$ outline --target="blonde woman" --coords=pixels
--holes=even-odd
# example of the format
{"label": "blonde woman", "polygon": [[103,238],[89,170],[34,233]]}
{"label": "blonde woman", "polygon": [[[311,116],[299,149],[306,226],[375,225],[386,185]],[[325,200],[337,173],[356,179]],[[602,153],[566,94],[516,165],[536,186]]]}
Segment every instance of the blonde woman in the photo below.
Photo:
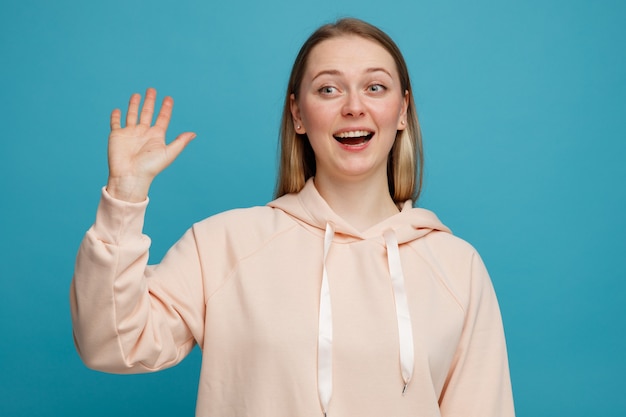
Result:
{"label": "blonde woman", "polygon": [[156,92],[150,88],[140,109],[140,95],[132,95],[123,128],[119,109],[112,112],[109,145],[109,176],[94,223],[80,247],[70,295],[76,346],[87,366],[107,372],[126,373],[151,372],[178,364],[197,343],[203,352],[196,416],[318,416],[338,417],[421,416],[506,417],[514,415],[504,335],[495,293],[481,258],[470,245],[451,234],[432,212],[413,206],[421,187],[422,147],[408,71],[395,42],[377,28],[357,19],[345,19],[321,27],[306,41],[296,59],[286,93],[281,132],[281,156],[276,199],[266,206],[229,211],[195,224],[157,265],[147,265],[150,240],[141,233],[150,183],[195,137],[188,131],[166,145],[165,136],[174,102],[166,96],[153,126]]}

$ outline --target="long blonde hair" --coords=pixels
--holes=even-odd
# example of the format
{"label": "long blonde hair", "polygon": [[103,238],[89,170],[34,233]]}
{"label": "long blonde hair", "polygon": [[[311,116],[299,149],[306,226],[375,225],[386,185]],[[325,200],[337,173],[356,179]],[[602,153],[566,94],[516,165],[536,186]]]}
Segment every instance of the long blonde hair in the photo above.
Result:
{"label": "long blonde hair", "polygon": [[291,93],[297,98],[305,71],[309,55],[313,48],[324,40],[347,35],[356,35],[376,42],[386,49],[394,59],[399,74],[402,90],[408,92],[407,125],[404,130],[398,131],[395,142],[390,152],[387,166],[388,182],[390,195],[397,204],[410,199],[416,202],[421,191],[423,175],[423,154],[421,134],[413,97],[408,69],[399,48],[388,35],[373,25],[358,19],[344,18],[332,24],[327,24],[319,28],[305,41],[298,54],[293,65],[285,97],[280,133],[280,155],[279,170],[275,194],[276,198],[289,193],[300,192],[307,180],[315,175],[316,169],[315,156],[306,134],[297,134],[294,127],[290,105]]}

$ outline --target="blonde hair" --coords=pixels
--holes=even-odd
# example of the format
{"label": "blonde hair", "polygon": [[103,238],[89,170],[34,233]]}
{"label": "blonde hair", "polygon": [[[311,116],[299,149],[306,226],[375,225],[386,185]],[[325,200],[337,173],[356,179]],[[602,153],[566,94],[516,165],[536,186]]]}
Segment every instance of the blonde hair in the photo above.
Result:
{"label": "blonde hair", "polygon": [[289,193],[300,192],[307,180],[315,175],[316,169],[315,156],[306,134],[297,134],[294,127],[290,105],[291,93],[297,98],[310,53],[315,46],[325,40],[346,35],[356,35],[376,42],[385,48],[393,58],[396,64],[400,79],[402,90],[408,92],[407,125],[404,130],[398,131],[395,142],[389,154],[387,168],[389,191],[392,198],[398,204],[410,199],[416,202],[421,191],[423,175],[423,153],[420,129],[412,93],[408,69],[399,48],[387,34],[369,23],[353,18],[344,18],[332,24],[327,24],[319,28],[305,41],[294,62],[287,88],[280,131],[280,153],[279,170],[275,194],[276,198]]}

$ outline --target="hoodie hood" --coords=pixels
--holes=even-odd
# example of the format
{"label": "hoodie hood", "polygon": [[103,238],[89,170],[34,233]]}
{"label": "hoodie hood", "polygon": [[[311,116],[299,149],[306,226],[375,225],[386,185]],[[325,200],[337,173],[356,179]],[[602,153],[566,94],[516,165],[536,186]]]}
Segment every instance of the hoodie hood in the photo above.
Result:
{"label": "hoodie hood", "polygon": [[375,239],[383,239],[384,232],[390,229],[394,231],[400,245],[417,239],[433,231],[452,232],[437,217],[434,213],[428,210],[419,208],[413,208],[411,199],[404,202],[399,213],[386,219],[364,231],[358,231],[333,211],[316,189],[313,178],[310,178],[300,192],[296,194],[287,194],[269,203],[269,206],[281,210],[301,223],[316,229],[323,235],[328,223],[333,225],[336,240],[344,242],[356,240]]}
{"label": "hoodie hood", "polygon": [[318,393],[322,415],[327,417],[333,390],[333,325],[331,295],[326,262],[327,256],[334,242],[348,243],[359,240],[373,240],[378,241],[386,247],[388,271],[393,297],[389,302],[395,305],[398,333],[399,366],[403,383],[399,389],[404,395],[413,375],[414,365],[414,347],[413,328],[404,281],[399,245],[416,240],[435,230],[450,232],[431,211],[412,207],[410,199],[404,203],[400,212],[362,232],[358,231],[334,212],[318,192],[311,177],[300,192],[283,196],[270,203],[270,207],[281,210],[323,238],[323,247],[322,272],[320,294],[317,363]]}

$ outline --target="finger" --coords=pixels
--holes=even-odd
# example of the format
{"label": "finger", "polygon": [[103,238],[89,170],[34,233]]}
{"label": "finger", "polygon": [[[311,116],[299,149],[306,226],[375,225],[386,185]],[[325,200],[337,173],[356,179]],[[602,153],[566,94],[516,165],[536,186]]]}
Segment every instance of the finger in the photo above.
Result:
{"label": "finger", "polygon": [[139,124],[149,126],[151,125],[153,115],[156,97],[156,90],[153,88],[147,88],[146,94],[143,106],[141,111]]}
{"label": "finger", "polygon": [[138,111],[141,98],[140,94],[135,93],[131,96],[128,109],[126,121],[126,126],[135,126],[137,123]]}
{"label": "finger", "polygon": [[169,96],[164,98],[160,111],[155,122],[155,126],[162,128],[163,130],[167,130],[171,116],[173,107],[173,99]]}
{"label": "finger", "polygon": [[181,134],[168,145],[167,144],[168,163],[172,162],[196,136],[196,134],[192,132],[186,132]]}
{"label": "finger", "polygon": [[111,130],[121,129],[121,111],[118,109],[114,109],[111,114],[110,119],[110,126]]}

